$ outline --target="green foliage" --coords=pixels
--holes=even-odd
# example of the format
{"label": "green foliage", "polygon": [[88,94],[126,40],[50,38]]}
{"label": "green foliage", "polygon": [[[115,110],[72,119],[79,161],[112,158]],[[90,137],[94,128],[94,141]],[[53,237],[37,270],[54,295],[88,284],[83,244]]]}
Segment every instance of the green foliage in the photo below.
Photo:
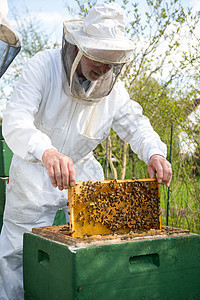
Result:
{"label": "green foliage", "polygon": [[34,55],[36,53],[45,49],[50,48],[49,41],[49,36],[43,31],[42,31],[40,22],[32,18],[28,10],[26,10],[27,19],[26,20],[18,19],[18,17],[15,12],[14,16],[17,27],[17,31],[21,38],[22,46],[22,51],[21,55],[25,56],[26,57],[30,57]]}
{"label": "green foliage", "polygon": [[[179,178],[179,182],[177,179],[173,179],[170,190],[170,196],[169,225],[174,227],[178,227],[187,228],[193,232],[200,233],[200,222],[199,199],[199,194],[200,190],[199,179],[194,177],[192,181],[185,171],[186,178]],[[162,218],[162,224],[166,225],[166,211],[167,187],[161,187],[161,196]]]}
{"label": "green foliage", "polygon": [[[23,65],[24,65],[29,57],[31,57],[38,52],[46,49],[58,47],[57,43],[52,43],[49,35],[46,34],[40,22],[37,18],[33,18],[30,14],[28,10],[26,10],[26,19],[22,19],[18,17],[17,11],[13,11],[14,18],[16,23],[16,30],[19,36],[22,43],[22,47],[20,52],[11,65],[5,74],[1,79],[1,84],[0,88],[1,94],[0,100],[4,99],[8,100],[11,96],[12,90],[16,83],[21,73]],[[5,92],[5,87],[9,88],[9,92]]]}

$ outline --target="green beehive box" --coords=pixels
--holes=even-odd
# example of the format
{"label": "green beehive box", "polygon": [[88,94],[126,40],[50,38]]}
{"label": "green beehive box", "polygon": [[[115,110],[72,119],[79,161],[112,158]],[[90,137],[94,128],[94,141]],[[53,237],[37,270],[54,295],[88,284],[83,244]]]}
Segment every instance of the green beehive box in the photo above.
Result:
{"label": "green beehive box", "polygon": [[8,179],[8,177],[0,177],[0,213],[3,214],[5,204],[6,196],[6,186]]}
{"label": "green beehive box", "polygon": [[1,232],[1,231],[3,223],[3,214],[0,213],[0,234]]}
{"label": "green beehive box", "polygon": [[64,242],[61,237],[61,241],[55,241],[56,233],[52,233],[53,239],[49,239],[47,233],[42,235],[34,233],[24,233],[24,255],[23,259],[24,271],[24,280],[25,300],[29,299],[36,300],[71,300],[136,300],[145,299],[149,300],[153,299],[162,300],[185,300],[200,299],[200,236],[188,233],[182,234],[174,234],[162,236],[149,234],[142,237],[136,237],[131,240],[127,240],[123,237],[109,240],[103,240],[98,244],[92,243],[89,245],[77,238],[75,243],[71,240]]}
{"label": "green beehive box", "polygon": [[0,140],[0,177],[9,176],[9,171],[10,165],[12,158],[13,154],[9,147],[7,145],[5,141],[4,140]]}
{"label": "green beehive box", "polygon": [[4,139],[4,138],[2,134],[2,124],[0,124],[0,140]]}

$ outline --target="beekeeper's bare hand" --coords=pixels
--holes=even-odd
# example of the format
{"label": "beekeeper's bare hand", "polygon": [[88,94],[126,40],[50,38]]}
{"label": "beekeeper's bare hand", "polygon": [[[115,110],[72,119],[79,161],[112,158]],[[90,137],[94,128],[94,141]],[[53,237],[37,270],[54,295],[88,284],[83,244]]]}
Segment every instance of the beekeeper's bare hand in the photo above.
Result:
{"label": "beekeeper's bare hand", "polygon": [[72,159],[58,152],[57,150],[53,149],[49,149],[45,151],[44,152],[42,158],[44,164],[47,170],[52,184],[54,188],[58,187],[61,190],[66,189],[70,186],[73,186],[75,183],[75,172]]}
{"label": "beekeeper's bare hand", "polygon": [[167,186],[168,188],[170,185],[170,184],[172,177],[172,172],[171,165],[163,156],[156,154],[154,155],[152,155],[149,161],[148,166],[148,171],[151,178],[157,178],[158,182],[159,183],[160,183]]}

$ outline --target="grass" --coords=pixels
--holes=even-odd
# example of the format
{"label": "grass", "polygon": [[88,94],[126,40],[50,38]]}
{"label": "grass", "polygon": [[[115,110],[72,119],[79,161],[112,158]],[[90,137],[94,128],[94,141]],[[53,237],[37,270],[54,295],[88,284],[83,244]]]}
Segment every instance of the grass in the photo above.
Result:
{"label": "grass", "polygon": [[[185,228],[190,230],[191,232],[200,234],[200,211],[199,206],[200,188],[197,180],[194,180],[188,183],[187,182],[175,181],[175,180],[171,183],[169,197],[169,220],[168,225],[174,227]],[[162,224],[166,226],[166,219],[168,194],[168,190],[165,186],[161,186],[161,196]]]}

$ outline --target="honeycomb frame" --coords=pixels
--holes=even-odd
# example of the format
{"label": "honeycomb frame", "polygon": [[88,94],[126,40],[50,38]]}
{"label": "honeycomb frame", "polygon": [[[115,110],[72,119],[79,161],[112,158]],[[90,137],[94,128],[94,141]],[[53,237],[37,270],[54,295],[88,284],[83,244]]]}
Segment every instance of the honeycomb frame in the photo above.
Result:
{"label": "honeycomb frame", "polygon": [[68,191],[69,224],[72,237],[86,237],[94,235],[122,234],[131,232],[141,232],[153,229],[161,229],[160,202],[160,187],[156,179],[134,179],[132,180],[115,180],[93,181],[77,181],[74,187],[70,187]]}

